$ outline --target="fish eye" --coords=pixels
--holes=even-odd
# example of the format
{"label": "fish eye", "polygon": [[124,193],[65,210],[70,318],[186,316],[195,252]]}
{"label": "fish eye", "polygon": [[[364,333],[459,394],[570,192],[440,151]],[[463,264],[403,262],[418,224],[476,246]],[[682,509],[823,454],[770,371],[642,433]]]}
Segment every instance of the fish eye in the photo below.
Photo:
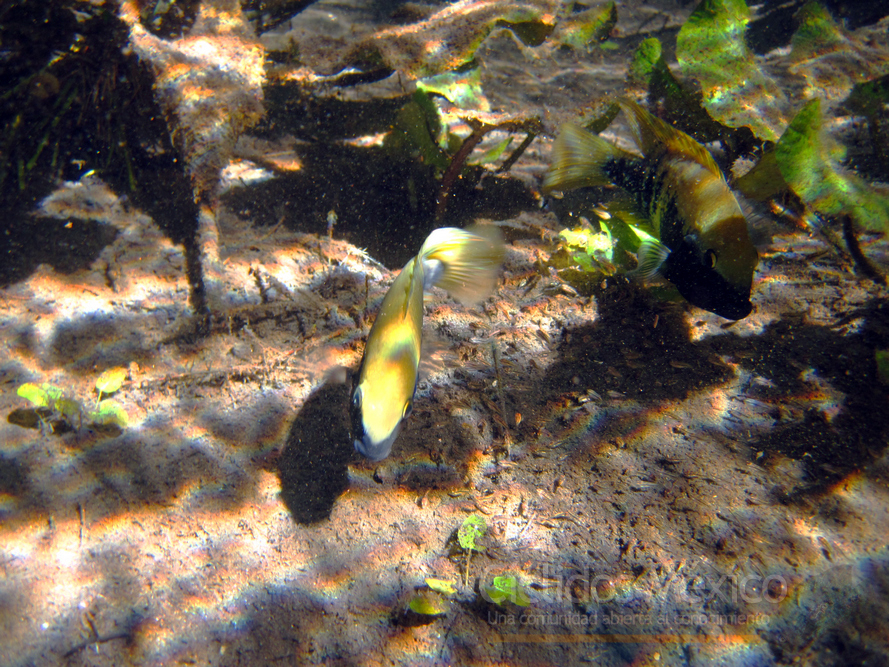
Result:
{"label": "fish eye", "polygon": [[404,407],[403,412],[402,419],[407,419],[410,414],[411,414],[412,410],[412,401],[410,398],[406,403]]}
{"label": "fish eye", "polygon": [[360,387],[355,389],[352,398],[352,403],[354,408],[360,409],[361,405],[361,391]]}
{"label": "fish eye", "polygon": [[705,254],[705,261],[706,265],[710,268],[714,268],[717,262],[718,257],[716,252],[712,249],[708,249]]}

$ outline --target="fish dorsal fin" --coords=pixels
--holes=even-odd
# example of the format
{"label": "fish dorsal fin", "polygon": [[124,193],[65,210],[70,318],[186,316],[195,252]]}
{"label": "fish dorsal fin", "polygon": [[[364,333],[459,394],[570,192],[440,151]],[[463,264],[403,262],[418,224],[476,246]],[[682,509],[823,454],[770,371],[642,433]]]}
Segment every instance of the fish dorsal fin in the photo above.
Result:
{"label": "fish dorsal fin", "polygon": [[692,137],[656,117],[632,100],[621,98],[619,103],[625,112],[636,144],[646,156],[652,156],[665,149],[670,153],[677,154],[698,163],[709,171],[722,177],[722,173],[709,151]]}

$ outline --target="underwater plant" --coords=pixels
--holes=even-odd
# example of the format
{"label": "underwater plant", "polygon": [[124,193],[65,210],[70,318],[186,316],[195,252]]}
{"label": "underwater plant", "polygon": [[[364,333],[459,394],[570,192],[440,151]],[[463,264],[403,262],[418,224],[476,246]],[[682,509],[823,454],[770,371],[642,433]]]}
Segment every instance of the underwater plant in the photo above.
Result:
{"label": "underwater plant", "polygon": [[480,104],[474,84],[454,77],[438,78],[431,83],[421,83],[409,102],[398,111],[395,121],[384,142],[384,147],[393,158],[404,161],[415,160],[433,170],[440,183],[436,200],[435,220],[442,220],[445,214],[448,196],[457,178],[469,176],[474,170],[477,176],[481,174],[480,167],[498,160],[514,140],[510,136],[473,160],[469,159],[473,151],[487,134],[496,130],[512,133],[525,133],[525,139],[510,153],[497,170],[498,174],[507,171],[542,130],[540,118],[517,115],[462,111],[458,114],[472,130],[464,140],[450,131],[442,121],[441,114],[427,91],[448,97],[451,101],[460,100],[472,105]]}
{"label": "underwater plant", "polygon": [[493,578],[492,585],[485,588],[484,592],[486,599],[501,607],[509,603],[522,607],[528,607],[531,601],[520,581],[518,577],[510,575],[498,576]]}
{"label": "underwater plant", "polygon": [[38,384],[26,383],[18,387],[17,394],[31,403],[33,408],[15,410],[9,417],[10,422],[21,426],[44,429],[48,426],[51,433],[82,429],[84,420],[94,426],[112,426],[122,429],[128,425],[128,417],[125,409],[120,403],[112,399],[103,399],[102,395],[110,395],[118,391],[126,377],[127,370],[119,367],[104,371],[94,384],[98,394],[93,409],[85,409],[82,402],[58,386],[47,383]]}
{"label": "underwater plant", "polygon": [[429,577],[425,578],[426,590],[418,586],[408,603],[407,608],[396,615],[397,622],[409,626],[425,625],[433,622],[448,612],[450,608],[450,602],[449,597],[456,594],[457,590],[451,581]]}
{"label": "underwater plant", "polygon": [[480,552],[485,548],[476,541],[485,534],[487,527],[485,519],[481,515],[473,513],[466,517],[457,532],[457,540],[460,547],[465,554],[464,586],[468,586],[469,568],[472,553],[476,551]]}

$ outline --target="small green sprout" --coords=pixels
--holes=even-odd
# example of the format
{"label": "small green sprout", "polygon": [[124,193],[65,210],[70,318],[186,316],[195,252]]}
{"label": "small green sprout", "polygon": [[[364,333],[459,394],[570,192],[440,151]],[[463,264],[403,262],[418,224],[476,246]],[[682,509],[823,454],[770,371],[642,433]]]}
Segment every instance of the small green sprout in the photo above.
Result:
{"label": "small green sprout", "polygon": [[613,258],[613,239],[610,229],[604,222],[600,221],[601,232],[595,232],[588,228],[564,229],[558,234],[572,252],[572,259],[580,266],[583,271],[589,272],[600,270],[607,274],[614,273]]}
{"label": "small green sprout", "polygon": [[497,605],[502,606],[508,601],[518,606],[525,607],[530,606],[530,599],[525,591],[518,578],[514,576],[500,576],[493,579],[493,585],[486,588],[485,592],[489,600]]}
{"label": "small green sprout", "polygon": [[464,579],[464,585],[468,587],[468,579],[469,565],[473,551],[480,551],[484,548],[477,544],[476,540],[484,534],[487,528],[484,518],[477,514],[472,514],[467,516],[457,533],[458,542],[460,546],[466,553],[466,565]]}
{"label": "small green sprout", "polygon": [[90,412],[89,416],[93,423],[107,425],[114,424],[124,429],[128,424],[128,419],[126,411],[120,403],[111,399],[105,399],[99,403],[96,410]]}
{"label": "small green sprout", "polygon": [[446,595],[454,595],[457,591],[453,584],[450,580],[445,580],[428,577],[425,580],[426,585],[433,591]]}
{"label": "small green sprout", "polygon": [[468,552],[474,550],[481,551],[483,547],[477,546],[476,539],[482,536],[487,528],[484,518],[477,514],[470,514],[464,521],[458,531],[458,541],[461,547]]}
{"label": "small green sprout", "polygon": [[47,383],[40,384],[26,383],[18,387],[17,394],[31,403],[33,407],[29,409],[19,409],[9,416],[9,421],[18,425],[33,428],[50,426],[51,431],[55,432],[57,427],[67,430],[81,428],[85,414],[88,422],[98,426],[113,425],[124,429],[128,424],[128,417],[125,408],[117,401],[110,399],[103,399],[103,395],[112,394],[119,390],[126,376],[126,369],[116,368],[105,371],[97,380],[95,384],[98,395],[93,411],[86,411],[80,400],[67,394],[61,387]]}
{"label": "small green sprout", "polygon": [[123,382],[126,378],[127,370],[119,367],[106,370],[99,377],[96,381],[95,386],[98,392],[98,396],[96,404],[98,406],[103,394],[109,395],[114,393],[119,390]]}
{"label": "small green sprout", "polygon": [[32,383],[25,383],[18,388],[17,395],[31,402],[34,407],[49,407],[50,399],[46,387],[52,386],[45,384],[42,387]]}
{"label": "small green sprout", "polygon": [[411,611],[422,616],[439,616],[445,614],[448,610],[449,606],[447,602],[438,595],[430,591],[420,591],[413,596],[408,606]]}

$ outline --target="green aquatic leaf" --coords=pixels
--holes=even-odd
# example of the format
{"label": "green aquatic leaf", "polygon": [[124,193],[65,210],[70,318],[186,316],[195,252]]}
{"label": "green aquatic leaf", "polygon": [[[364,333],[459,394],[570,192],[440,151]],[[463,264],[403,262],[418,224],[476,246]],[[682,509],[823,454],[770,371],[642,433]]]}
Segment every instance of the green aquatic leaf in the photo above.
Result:
{"label": "green aquatic leaf", "polygon": [[712,118],[730,128],[749,127],[760,140],[776,140],[785,122],[782,110],[784,94],[777,84],[758,67],[753,54],[747,46],[744,37],[750,13],[744,0],[703,0],[678,32],[676,55],[683,75],[700,83],[704,106]]}
{"label": "green aquatic leaf", "polygon": [[526,607],[530,605],[530,599],[517,578],[513,576],[499,576],[493,578],[493,585],[486,588],[486,593],[489,599],[496,604],[501,605],[507,601],[522,607]]}
{"label": "green aquatic leaf", "polygon": [[127,375],[127,369],[118,367],[109,369],[102,373],[96,381],[95,388],[102,394],[111,394],[117,391],[122,385]]}
{"label": "green aquatic leaf", "polygon": [[875,350],[875,359],[877,367],[878,376],[883,383],[889,384],[889,349]]}
{"label": "green aquatic leaf", "polygon": [[383,146],[397,160],[413,160],[419,157],[425,163],[443,172],[450,163],[450,158],[438,143],[441,132],[441,123],[438,110],[425,91],[417,90],[409,102],[398,111],[392,129],[386,137]]}
{"label": "green aquatic leaf", "polygon": [[[616,3],[612,1],[583,11],[569,14],[558,21],[555,32],[555,38],[560,44],[574,48],[581,49],[597,44],[605,49],[606,40],[616,25],[617,17]],[[617,48],[616,43],[613,48]]]}
{"label": "green aquatic leaf", "polygon": [[771,149],[765,152],[757,163],[746,173],[733,182],[733,186],[747,197],[757,201],[764,201],[788,189],[778,165],[775,150]]}
{"label": "green aquatic leaf", "polygon": [[795,17],[798,23],[797,29],[792,37],[790,57],[792,61],[797,62],[817,57],[844,49],[848,46],[848,42],[840,27],[832,18],[825,8],[816,2],[809,2],[798,11]]}
{"label": "green aquatic leaf", "polygon": [[477,514],[470,514],[464,521],[458,530],[458,542],[461,548],[467,551],[481,551],[482,549],[475,541],[484,534],[487,528],[484,518]]}
{"label": "green aquatic leaf", "polygon": [[82,406],[77,400],[72,398],[63,397],[55,402],[55,408],[66,420],[72,420],[80,417],[82,413]]}
{"label": "green aquatic leaf", "polygon": [[124,429],[128,424],[128,416],[122,405],[113,399],[106,399],[99,403],[96,410],[90,413],[89,417],[92,422],[98,424],[114,424]]}
{"label": "green aquatic leaf", "polygon": [[56,401],[60,400],[64,395],[64,390],[58,386],[47,383],[43,383],[41,387],[47,398],[49,407],[53,407]]}
{"label": "green aquatic leaf", "polygon": [[469,70],[456,72],[449,72],[432,76],[417,81],[417,89],[429,93],[435,93],[444,97],[454,105],[462,109],[467,109],[483,111],[490,111],[490,105],[482,89],[480,68],[476,67]]}
{"label": "green aquatic leaf", "polygon": [[447,595],[451,595],[456,594],[457,590],[451,581],[429,577],[425,578],[426,585],[432,590]]}
{"label": "green aquatic leaf", "polygon": [[32,403],[36,407],[45,407],[49,405],[49,401],[47,393],[43,388],[31,383],[25,383],[18,388],[17,391],[18,396],[24,398]]}
{"label": "green aquatic leaf", "polygon": [[425,616],[437,616],[445,614],[448,610],[448,603],[437,595],[421,592],[413,596],[409,603],[409,609],[418,614]]}
{"label": "green aquatic leaf", "polygon": [[515,137],[509,136],[496,144],[495,146],[481,154],[477,157],[467,161],[466,163],[470,165],[480,165],[489,164],[497,161],[511,144],[514,138]]}
{"label": "green aquatic leaf", "polygon": [[806,205],[819,212],[831,216],[848,214],[862,227],[873,230],[886,230],[889,225],[889,198],[881,195],[855,175],[841,168],[838,162],[844,153],[822,130],[821,102],[815,98],[799,111],[785,131],[775,148],[775,158],[782,177],[789,187]]}
{"label": "green aquatic leaf", "polygon": [[656,66],[661,59],[662,53],[662,47],[661,42],[656,38],[652,37],[646,39],[637,47],[630,65],[628,77],[630,83],[637,85],[647,85],[650,80]]}
{"label": "green aquatic leaf", "polygon": [[829,100],[837,99],[849,94],[855,84],[889,74],[889,55],[874,39],[874,32],[864,29],[854,32],[847,32],[834,20],[825,8],[816,2],[809,2],[800,9],[795,16],[799,24],[791,40],[791,50],[788,57],[790,73],[796,75],[801,88],[799,92],[804,99],[819,97]]}
{"label": "green aquatic leaf", "polygon": [[586,272],[601,271],[610,274],[614,272],[614,267],[610,264],[613,260],[613,239],[609,227],[603,220],[598,223],[602,231],[596,232],[588,228],[563,229],[558,235],[573,252],[572,257]]}

